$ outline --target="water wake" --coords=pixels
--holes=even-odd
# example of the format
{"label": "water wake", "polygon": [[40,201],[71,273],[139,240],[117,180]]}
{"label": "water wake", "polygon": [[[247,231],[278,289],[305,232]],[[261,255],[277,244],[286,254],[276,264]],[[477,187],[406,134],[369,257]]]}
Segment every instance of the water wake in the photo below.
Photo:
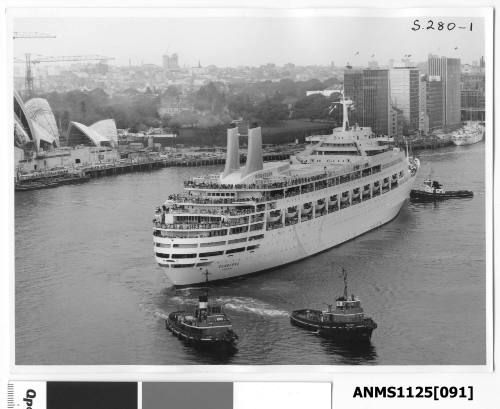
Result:
{"label": "water wake", "polygon": [[[218,303],[222,304],[226,309],[241,312],[251,313],[262,316],[273,317],[286,317],[289,315],[287,311],[281,310],[276,308],[272,305],[262,301],[249,297],[226,297],[225,296],[212,298]],[[198,301],[194,298],[188,298],[179,296],[175,296],[170,299],[177,304],[190,305],[196,305]]]}

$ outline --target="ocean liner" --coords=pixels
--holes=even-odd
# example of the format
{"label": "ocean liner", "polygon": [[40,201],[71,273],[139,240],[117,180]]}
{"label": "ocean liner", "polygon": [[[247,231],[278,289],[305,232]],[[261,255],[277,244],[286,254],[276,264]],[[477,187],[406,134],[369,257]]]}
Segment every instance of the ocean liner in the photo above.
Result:
{"label": "ocean liner", "polygon": [[153,221],[153,242],[156,261],[164,270],[169,280],[176,286],[185,286],[202,282],[202,271],[208,269],[213,281],[264,271],[302,259],[340,244],[392,220],[398,213],[409,194],[420,164],[418,159],[409,157],[401,150],[392,146],[390,138],[375,134],[370,127],[350,126],[347,113],[352,101],[342,96],[343,124],[328,135],[311,136],[305,149],[285,162],[263,163],[261,127],[253,127],[248,130],[248,150],[246,164],[240,168],[238,127],[227,130],[227,156],[223,173],[196,177],[184,182],[184,193],[172,195],[156,210]]}

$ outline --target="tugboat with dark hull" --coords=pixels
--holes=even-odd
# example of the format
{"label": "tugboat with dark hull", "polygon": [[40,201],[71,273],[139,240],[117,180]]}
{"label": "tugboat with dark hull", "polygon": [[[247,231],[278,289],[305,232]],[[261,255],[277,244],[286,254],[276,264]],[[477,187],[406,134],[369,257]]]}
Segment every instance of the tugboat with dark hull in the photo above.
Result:
{"label": "tugboat with dark hull", "polygon": [[451,191],[447,191],[443,188],[442,184],[435,180],[426,179],[423,183],[423,189],[412,189],[410,192],[410,198],[412,202],[433,202],[455,198],[469,198],[473,197],[473,192],[466,190]]}
{"label": "tugboat with dark hull", "polygon": [[[166,320],[166,328],[179,338],[196,347],[204,348],[227,349],[234,349],[237,341],[238,337],[232,328],[232,324],[228,316],[224,313],[222,305],[209,302],[208,289],[204,295],[200,295],[198,304],[193,311],[176,311],[169,314]],[[208,272],[206,272],[207,278],[208,283]]]}
{"label": "tugboat with dark hull", "polygon": [[347,285],[347,274],[343,268],[342,272],[344,281],[344,294],[336,299],[335,309],[332,305],[328,305],[327,310],[303,309],[293,311],[290,317],[291,324],[315,332],[322,337],[341,342],[370,342],[373,330],[378,326],[371,318],[365,317],[360,300],[353,295],[348,296]]}

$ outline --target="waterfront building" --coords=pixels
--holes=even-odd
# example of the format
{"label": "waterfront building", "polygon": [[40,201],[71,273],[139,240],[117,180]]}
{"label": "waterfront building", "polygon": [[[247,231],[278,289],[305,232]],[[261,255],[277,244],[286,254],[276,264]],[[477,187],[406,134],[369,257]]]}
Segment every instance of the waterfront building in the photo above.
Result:
{"label": "waterfront building", "polygon": [[107,146],[114,147],[118,145],[118,138],[116,124],[113,119],[108,119],[99,121],[90,126],[87,126],[77,122],[71,121],[68,128],[67,135],[68,146],[76,146],[80,145],[89,146]]}
{"label": "waterfront building", "polygon": [[485,75],[483,70],[482,72],[478,71],[471,73],[462,73],[461,78],[461,118],[463,121],[468,120],[484,121],[485,117]]}
{"label": "waterfront building", "polygon": [[25,105],[26,111],[29,115],[32,121],[43,130],[44,138],[46,140],[50,140],[50,143],[56,146],[60,146],[59,137],[59,132],[55,118],[51,108],[47,100],[42,98],[33,98],[28,100]]}
{"label": "waterfront building", "polygon": [[427,76],[422,74],[419,78],[419,124],[418,129],[420,134],[427,135],[429,132],[429,117],[427,113]]}
{"label": "waterfront building", "polygon": [[39,98],[33,99],[25,103],[17,92],[14,92],[14,145],[21,149],[36,152],[53,149],[59,145],[59,138],[53,114],[47,101]]}
{"label": "waterfront building", "polygon": [[391,106],[390,113],[390,123],[389,121],[390,126],[389,133],[393,138],[397,138],[403,136],[403,130],[405,122],[404,114],[402,110],[394,106]]}
{"label": "waterfront building", "polygon": [[444,126],[453,126],[460,123],[460,86],[461,66],[460,59],[456,58],[441,57],[430,55],[428,59],[428,72],[430,76],[440,76],[443,86],[442,92],[443,96],[442,106]]}
{"label": "waterfront building", "polygon": [[376,134],[382,134],[391,136],[390,117],[391,113],[390,94],[390,87],[389,70],[385,69],[368,69],[363,71],[363,126],[370,126]]}
{"label": "waterfront building", "polygon": [[363,70],[355,69],[348,69],[344,71],[344,92],[347,97],[353,101],[353,109],[350,115],[351,121],[354,124],[364,125],[363,112],[363,93],[364,95],[363,86]]}
{"label": "waterfront building", "polygon": [[443,93],[443,83],[440,76],[426,76],[426,112],[428,116],[429,120],[429,130],[432,130],[442,128],[444,126]]}
{"label": "waterfront building", "polygon": [[419,127],[419,71],[417,68],[404,66],[396,66],[389,70],[390,76],[390,83],[391,101],[394,106],[398,108],[401,112],[404,123],[403,128],[403,132],[407,135],[416,131]]}
{"label": "waterfront building", "polygon": [[368,126],[372,128],[375,133],[392,136],[391,115],[390,83],[389,70],[385,69],[347,69],[344,73],[344,94],[353,101],[352,122],[364,126]]}
{"label": "waterfront building", "polygon": [[29,156],[21,150],[16,150],[15,155],[15,171],[21,173],[29,173],[35,171],[45,171],[63,167],[70,169],[87,166],[94,166],[103,163],[111,163],[120,160],[120,153],[115,149],[104,146],[95,147],[85,146],[79,146],[74,148],[68,147],[58,148],[52,151],[41,152],[36,155]]}

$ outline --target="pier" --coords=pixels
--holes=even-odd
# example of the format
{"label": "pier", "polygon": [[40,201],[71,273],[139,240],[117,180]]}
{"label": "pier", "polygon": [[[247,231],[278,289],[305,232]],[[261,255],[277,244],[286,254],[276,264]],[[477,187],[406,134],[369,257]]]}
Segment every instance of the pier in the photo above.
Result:
{"label": "pier", "polygon": [[[94,178],[97,177],[133,172],[144,171],[151,171],[157,169],[169,167],[191,167],[206,166],[221,165],[225,164],[225,157],[194,158],[144,158],[129,160],[131,159],[124,159],[114,162],[90,165],[83,167],[82,172],[86,175]],[[284,152],[282,153],[272,153],[264,154],[264,161],[277,161],[289,159],[295,152]],[[246,155],[240,155],[240,163],[246,162]]]}
{"label": "pier", "polygon": [[[411,151],[432,149],[432,150],[450,146],[454,143],[449,139],[444,139],[436,137],[429,137],[425,138],[412,139],[408,140],[408,147]],[[394,144],[401,149],[404,150],[406,149],[406,143],[403,141],[398,141]]]}
{"label": "pier", "polygon": [[[152,171],[163,168],[172,167],[195,167],[221,165],[225,164],[225,156],[216,156],[198,157],[194,156],[177,158],[173,157],[156,157],[146,155],[132,159],[122,159],[113,161],[83,165],[79,167],[65,167],[63,170],[67,173],[77,173],[87,177],[94,178],[134,172]],[[28,183],[32,180],[49,179],[53,177],[53,170],[42,170],[34,173],[25,175],[19,174],[17,178],[18,180],[22,179],[23,183]],[[263,155],[265,161],[277,161],[289,159],[295,152],[290,150],[281,152],[270,152]],[[240,159],[241,164],[246,161],[246,154],[241,154]]]}

